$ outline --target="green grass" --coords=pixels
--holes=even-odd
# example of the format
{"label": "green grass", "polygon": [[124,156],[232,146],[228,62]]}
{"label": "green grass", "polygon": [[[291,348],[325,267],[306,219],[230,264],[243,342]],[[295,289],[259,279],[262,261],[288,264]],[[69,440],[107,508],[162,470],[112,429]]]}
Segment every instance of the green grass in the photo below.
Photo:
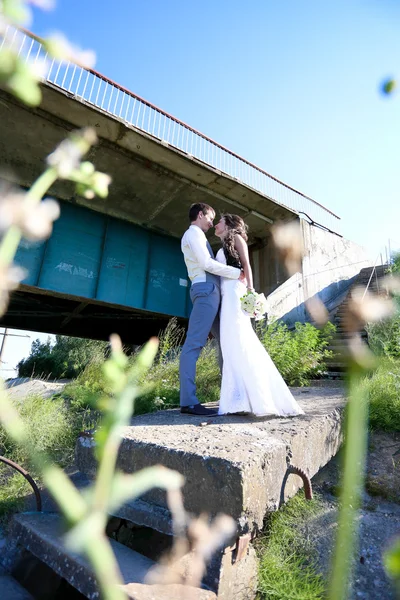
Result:
{"label": "green grass", "polygon": [[72,410],[77,411],[96,408],[99,398],[110,393],[103,370],[103,362],[95,361],[85,367],[75,380],[65,386],[62,393],[62,397],[68,401]]}
{"label": "green grass", "polygon": [[[330,354],[326,348],[335,328],[330,324],[323,330],[319,330],[309,324],[297,326],[295,332],[290,332],[284,324],[275,323],[266,327],[258,327],[258,335],[280,371],[288,383],[294,385],[306,385],[311,377],[319,376],[323,370],[325,358]],[[166,329],[159,334],[160,342],[159,351],[153,366],[141,383],[144,390],[142,395],[135,400],[134,414],[141,414],[179,406],[179,352],[185,336],[185,330],[177,324],[176,319],[171,319]],[[88,365],[76,379],[64,388],[63,395],[75,409],[94,408],[98,399],[109,394],[102,368],[102,362],[96,360]],[[209,341],[201,353],[197,366],[197,394],[200,402],[211,402],[219,400],[221,378],[215,345]],[[130,360],[134,360],[134,354]]]}
{"label": "green grass", "polygon": [[[61,464],[66,464],[71,460],[73,447],[76,437],[74,421],[69,413],[63,399],[45,399],[38,395],[31,395],[21,400],[15,401],[14,404],[23,420],[28,425],[27,432],[30,441],[35,448],[50,455],[56,461]],[[0,426],[0,447],[3,454],[17,462],[28,464],[29,458],[22,449],[13,443],[5,432],[4,428]]]}
{"label": "green grass", "polygon": [[369,398],[369,425],[372,430],[395,431],[400,431],[400,360],[387,360],[381,362],[376,370],[370,375],[365,377],[362,383],[363,387]]}
{"label": "green grass", "polygon": [[269,516],[264,532],[257,542],[257,551],[260,559],[259,576],[259,600],[319,600],[324,597],[325,585],[323,578],[317,573],[311,547],[301,529],[301,525],[309,518],[319,512],[321,504],[317,498],[311,501],[305,500],[304,494],[302,491],[278,511]]}
{"label": "green grass", "polygon": [[[39,395],[31,395],[21,400],[14,400],[14,404],[27,426],[27,433],[33,446],[44,453],[52,460],[64,468],[73,463],[75,443],[79,432],[91,425],[92,415],[86,411],[78,411],[70,408],[62,398],[44,398]],[[22,507],[24,497],[32,491],[29,485],[21,475],[5,465],[0,465],[0,519],[4,519],[7,514],[14,512]],[[40,481],[31,463],[30,458],[23,449],[13,443],[0,424],[0,454],[18,463],[30,472],[38,484]]]}
{"label": "green grass", "polygon": [[[142,395],[136,399],[133,413],[137,415],[175,407],[179,406],[179,351],[185,335],[184,329],[178,325],[176,319],[171,319],[167,327],[160,335],[159,351],[152,367],[143,380],[139,382],[143,389]],[[96,407],[98,401],[103,396],[109,396],[110,390],[107,386],[103,371],[102,362],[96,361],[89,364],[79,376],[64,388],[62,396],[67,399],[73,409],[84,409]],[[219,401],[221,378],[216,352],[213,342],[208,342],[202,352],[197,364],[197,394],[200,402]],[[131,362],[135,360],[135,354],[129,358]]]}
{"label": "green grass", "polygon": [[[148,387],[148,391],[136,400],[134,414],[141,414],[157,410],[171,408],[179,406],[179,356],[176,352],[175,355],[158,362],[153,366],[142,383]],[[197,364],[197,395],[200,402],[205,402],[218,401],[220,392],[221,378],[217,358],[216,351],[211,342],[208,342],[201,354]]]}
{"label": "green grass", "polygon": [[0,520],[4,520],[8,515],[23,509],[24,501],[25,497],[33,491],[30,485],[21,474],[17,473],[9,467],[5,465],[0,465]]}
{"label": "green grass", "polygon": [[332,356],[332,352],[328,350],[328,346],[336,330],[332,323],[327,323],[324,328],[318,329],[309,323],[296,323],[292,332],[283,322],[277,321],[266,324],[262,321],[256,327],[258,336],[287,384],[293,386],[303,386],[308,385],[311,379],[321,377],[326,369],[326,359]]}
{"label": "green grass", "polygon": [[[141,383],[145,392],[136,399],[134,409],[136,415],[179,406],[179,354],[162,358],[157,361]],[[73,381],[65,387],[61,396],[68,401],[72,409],[76,411],[96,408],[98,400],[110,393],[105,380],[101,363],[95,363],[88,365],[82,373]],[[220,374],[215,350],[211,343],[207,343],[199,359],[197,370],[197,387],[198,397],[201,402],[219,401],[220,381]]]}

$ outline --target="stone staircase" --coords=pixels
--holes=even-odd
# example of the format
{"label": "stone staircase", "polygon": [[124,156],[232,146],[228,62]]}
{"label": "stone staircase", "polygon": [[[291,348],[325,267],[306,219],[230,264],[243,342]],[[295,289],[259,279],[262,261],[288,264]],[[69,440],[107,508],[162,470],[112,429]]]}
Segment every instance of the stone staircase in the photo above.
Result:
{"label": "stone staircase", "polygon": [[[388,267],[387,265],[380,265],[376,267],[368,267],[361,270],[354,280],[347,293],[342,301],[331,316],[331,320],[336,327],[337,333],[328,348],[334,352],[333,356],[327,360],[328,376],[331,378],[342,378],[346,367],[346,362],[345,358],[346,352],[346,340],[349,336],[343,325],[343,318],[346,313],[352,290],[356,287],[361,287],[366,288],[369,282],[369,290],[378,293],[382,290],[382,281]],[[367,333],[363,330],[362,337],[367,342]]]}
{"label": "stone staircase", "polygon": [[[171,410],[134,417],[131,426],[124,428],[117,468],[128,473],[157,463],[176,470],[185,476],[184,497],[186,511],[194,515],[206,513],[212,518],[221,513],[229,514],[237,524],[237,535],[214,554],[203,579],[201,588],[185,588],[179,584],[150,584],[148,577],[164,551],[172,546],[172,523],[164,492],[156,488],[144,496],[113,511],[107,529],[122,577],[127,598],[135,600],[177,600],[189,597],[193,600],[253,600],[256,596],[258,563],[252,540],[262,528],[267,513],[277,509],[302,486],[302,479],[292,470],[298,467],[310,478],[335,455],[341,445],[344,398],[342,390],[329,387],[292,390],[306,414],[295,418],[256,418],[230,415],[206,420]],[[64,547],[63,522],[52,502],[45,499],[43,512],[26,512],[14,516],[0,560],[7,572],[0,579],[0,597],[9,600],[45,599],[65,600],[99,599],[99,591],[92,568],[86,559]],[[78,487],[85,488],[95,475],[94,441],[89,433],[77,438],[76,460],[79,471],[71,477]],[[182,575],[186,573],[191,556],[190,552],[176,565]]]}
{"label": "stone staircase", "polygon": [[[31,512],[14,515],[10,537],[11,541],[7,561],[14,575],[13,582],[14,586],[19,586],[18,593],[26,593],[20,600],[47,597],[45,598],[76,600],[86,598],[94,600],[99,598],[99,592],[93,569],[86,558],[66,548],[63,539],[65,525],[60,515],[55,512]],[[178,585],[171,587],[167,585],[150,586],[145,583],[150,572],[157,563],[146,555],[140,553],[113,539],[109,539],[124,583],[123,588],[127,597],[136,600],[176,600],[180,598],[180,592],[184,591],[183,586]],[[215,600],[216,596],[213,592],[204,589],[190,588],[193,600]],[[0,596],[9,600],[19,600],[19,596]],[[46,580],[44,587],[41,580]]]}

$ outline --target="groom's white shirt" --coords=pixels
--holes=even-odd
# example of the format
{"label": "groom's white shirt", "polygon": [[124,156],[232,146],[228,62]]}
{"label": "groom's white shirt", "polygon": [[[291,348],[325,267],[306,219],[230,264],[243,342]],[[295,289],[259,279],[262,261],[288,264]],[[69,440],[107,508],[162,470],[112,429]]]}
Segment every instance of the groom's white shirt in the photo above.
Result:
{"label": "groom's white shirt", "polygon": [[222,264],[211,257],[207,245],[207,239],[203,231],[196,225],[190,225],[189,229],[184,234],[181,241],[181,247],[188,272],[189,277],[192,283],[201,283],[206,282],[206,272],[219,276],[231,279],[238,279],[240,275],[240,269]]}

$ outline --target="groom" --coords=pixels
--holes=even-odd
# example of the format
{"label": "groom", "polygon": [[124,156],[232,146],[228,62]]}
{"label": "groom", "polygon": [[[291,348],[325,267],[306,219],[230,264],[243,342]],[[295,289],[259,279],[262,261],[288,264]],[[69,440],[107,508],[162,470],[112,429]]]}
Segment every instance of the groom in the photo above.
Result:
{"label": "groom", "polygon": [[196,396],[196,365],[201,349],[205,346],[210,330],[219,342],[219,320],[218,315],[220,304],[220,277],[244,280],[244,274],[240,269],[224,265],[215,260],[213,252],[205,234],[212,227],[215,216],[215,210],[204,202],[191,205],[189,212],[190,227],[183,236],[181,242],[181,247],[191,283],[190,295],[193,306],[189,321],[187,336],[181,352],[180,361],[180,397],[181,413],[203,416],[210,416],[217,415],[216,411],[208,409],[202,406]]}

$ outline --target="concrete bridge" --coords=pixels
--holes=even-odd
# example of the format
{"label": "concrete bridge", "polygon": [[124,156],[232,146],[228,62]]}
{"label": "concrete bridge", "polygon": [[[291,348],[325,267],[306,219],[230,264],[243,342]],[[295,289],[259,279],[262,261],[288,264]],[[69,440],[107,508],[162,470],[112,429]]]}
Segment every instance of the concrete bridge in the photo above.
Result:
{"label": "concrete bridge", "polygon": [[[339,219],[333,212],[168,114],[96,72],[67,62],[53,60],[42,83],[43,100],[39,108],[28,108],[0,89],[0,157],[4,179],[28,188],[44,169],[46,157],[71,129],[93,126],[101,142],[88,155],[98,170],[109,173],[113,180],[108,199],[87,200],[77,195],[71,182],[58,181],[49,192],[61,202],[61,216],[50,239],[42,244],[21,243],[16,261],[27,268],[28,275],[13,300],[1,324],[10,327],[104,339],[113,331],[118,331],[126,341],[139,343],[158,331],[173,314],[183,320],[189,315],[188,279],[180,251],[179,239],[186,228],[188,206],[194,202],[209,202],[218,212],[235,212],[245,219],[251,231],[250,244],[256,286],[268,294],[285,281],[286,277],[270,246],[270,227],[273,222],[298,219],[307,214],[310,220],[324,227],[304,225],[329,237],[329,263],[335,262],[332,254],[343,257],[348,246],[337,233]],[[10,29],[5,36],[29,60],[37,61],[45,55],[39,38]],[[345,276],[350,278],[363,266],[358,261]],[[312,241],[307,228],[311,253]]]}

